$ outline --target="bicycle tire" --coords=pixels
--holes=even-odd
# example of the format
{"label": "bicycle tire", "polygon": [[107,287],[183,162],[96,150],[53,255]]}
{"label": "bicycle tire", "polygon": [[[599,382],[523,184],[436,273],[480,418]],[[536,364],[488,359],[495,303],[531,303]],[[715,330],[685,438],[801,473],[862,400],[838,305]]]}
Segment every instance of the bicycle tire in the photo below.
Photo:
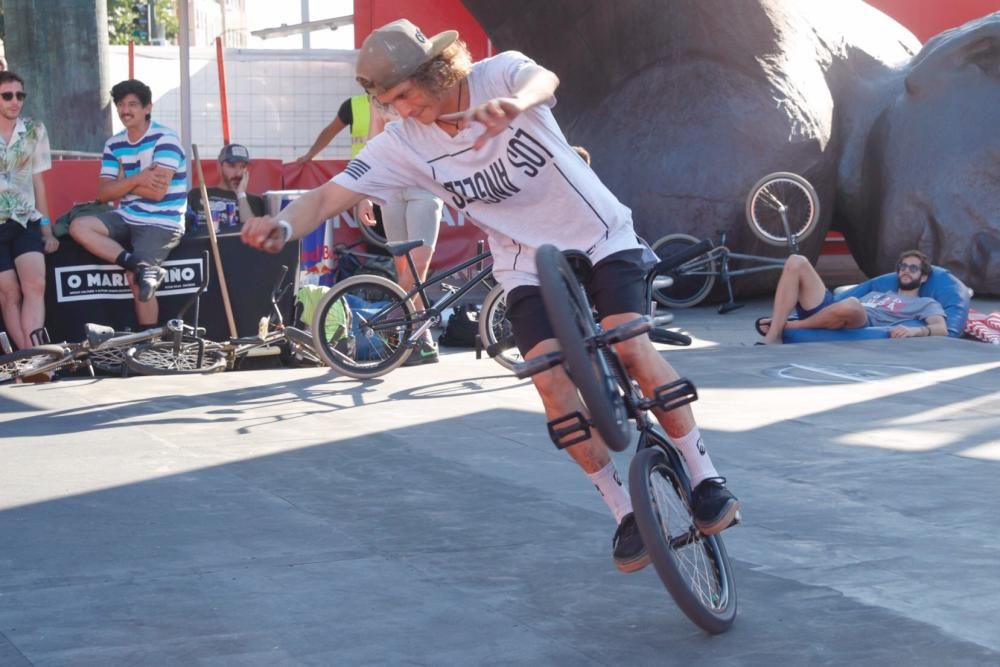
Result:
{"label": "bicycle tire", "polygon": [[[714,286],[718,272],[716,259],[703,256],[691,260],[668,274],[675,280],[670,288],[653,290],[653,298],[663,306],[677,308],[689,308],[701,303],[709,294]],[[652,244],[651,248],[661,259],[665,259],[699,243],[696,237],[682,233],[673,233],[662,237]]]}
{"label": "bicycle tire", "polygon": [[19,350],[0,356],[0,383],[10,382],[18,378],[49,371],[59,367],[72,356],[60,345],[45,345],[36,347]]}
{"label": "bicycle tire", "polygon": [[384,248],[388,242],[386,238],[378,233],[375,226],[366,224],[359,219],[357,225],[366,242],[378,248]]}
{"label": "bicycle tire", "polygon": [[172,340],[160,340],[131,347],[125,352],[124,360],[129,369],[138,374],[145,375],[162,375],[205,374],[223,371],[227,366],[227,356],[224,350],[214,344],[206,345],[200,363],[198,359],[198,341],[183,340],[178,348]]}
{"label": "bicycle tire", "polygon": [[[406,298],[406,293],[396,283],[381,277],[370,275],[353,276],[335,285],[319,300],[310,328],[315,350],[326,365],[344,375],[357,379],[372,379],[388,373],[404,363],[412,350],[404,344],[413,331],[413,310]],[[380,329],[377,321],[368,319],[388,307],[380,320],[402,320],[405,324]]]}
{"label": "bicycle tire", "polygon": [[624,451],[631,442],[628,415],[614,374],[610,369],[604,354],[599,350],[588,351],[587,339],[598,334],[598,328],[583,289],[563,254],[553,245],[544,245],[538,249],[536,259],[542,296],[551,325],[562,349],[564,367],[577,388],[595,427],[607,446],[614,451]]}
{"label": "bicycle tire", "polygon": [[769,245],[785,247],[790,243],[781,220],[780,206],[786,206],[789,220],[789,230],[796,243],[808,237],[817,225],[820,215],[820,203],[818,195],[812,185],[803,177],[791,172],[775,172],[760,179],[751,189],[746,201],[746,219],[752,231],[761,240]]}
{"label": "bicycle tire", "polygon": [[686,492],[673,465],[660,447],[670,447],[661,441],[658,446],[643,448],[633,457],[629,471],[629,487],[638,528],[656,572],[678,607],[694,624],[710,634],[719,634],[731,627],[737,612],[737,598],[732,566],[720,535],[706,536],[694,529]]}
{"label": "bicycle tire", "polygon": [[[480,340],[484,348],[491,346],[510,338],[512,334],[510,322],[506,318],[506,306],[505,293],[501,285],[494,285],[487,294],[480,308],[479,323],[479,332]],[[491,358],[507,370],[513,370],[514,364],[524,361],[518,347],[513,346],[498,353]]]}

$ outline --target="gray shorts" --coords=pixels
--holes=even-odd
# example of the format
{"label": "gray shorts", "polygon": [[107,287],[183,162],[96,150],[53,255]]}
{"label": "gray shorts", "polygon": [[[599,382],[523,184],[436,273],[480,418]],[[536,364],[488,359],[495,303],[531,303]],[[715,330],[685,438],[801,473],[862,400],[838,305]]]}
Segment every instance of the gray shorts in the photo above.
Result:
{"label": "gray shorts", "polygon": [[398,191],[381,206],[383,224],[387,240],[391,242],[422,239],[425,247],[433,250],[437,241],[443,206],[442,201],[426,190],[414,187],[409,187]]}
{"label": "gray shorts", "polygon": [[178,245],[183,235],[183,230],[179,227],[175,229],[167,229],[151,225],[135,224],[126,222],[119,212],[113,210],[103,212],[96,215],[108,230],[110,238],[123,245],[130,245],[132,254],[141,262],[157,265],[161,264],[167,257],[172,249]]}

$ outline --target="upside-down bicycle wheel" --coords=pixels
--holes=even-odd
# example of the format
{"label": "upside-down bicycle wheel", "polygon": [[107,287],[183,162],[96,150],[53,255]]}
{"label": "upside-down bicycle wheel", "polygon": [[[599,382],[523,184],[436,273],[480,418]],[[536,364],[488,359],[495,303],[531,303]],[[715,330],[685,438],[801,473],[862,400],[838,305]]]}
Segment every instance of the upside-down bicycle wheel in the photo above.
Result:
{"label": "upside-down bicycle wheel", "polygon": [[637,525],[656,572],[677,605],[690,620],[708,633],[717,634],[724,632],[733,624],[737,611],[737,598],[732,566],[720,535],[705,536],[694,527],[688,500],[688,494],[679,474],[661,447],[670,447],[665,442],[641,449],[632,460],[629,471],[629,486]]}
{"label": "upside-down bicycle wheel", "polygon": [[538,249],[536,259],[542,296],[551,325],[562,349],[564,367],[577,388],[594,424],[607,446],[616,452],[627,448],[631,440],[627,411],[615,376],[602,352],[588,343],[599,331],[584,291],[563,254],[553,245],[544,245]]}
{"label": "upside-down bicycle wheel", "polygon": [[141,344],[130,348],[125,352],[124,360],[129,369],[139,374],[146,375],[201,374],[218,372],[227,369],[227,354],[215,344],[206,345],[199,359],[199,341],[181,341],[178,345],[170,339]]}
{"label": "upside-down bicycle wheel", "polygon": [[790,172],[775,172],[764,177],[751,188],[746,203],[746,216],[749,226],[756,236],[769,245],[786,246],[791,238],[796,243],[806,238],[817,225],[820,214],[819,198],[814,188],[805,178]]}
{"label": "upside-down bicycle wheel", "polygon": [[328,366],[345,375],[358,379],[370,379],[386,374],[401,365],[412,351],[405,343],[414,329],[413,310],[402,288],[388,279],[371,275],[358,275],[336,284],[326,292],[317,305],[311,324],[311,332],[315,349],[320,357]]}
{"label": "upside-down bicycle wheel", "polygon": [[[706,298],[714,286],[718,272],[717,263],[711,255],[706,254],[690,260],[670,273],[673,283],[670,287],[652,290],[653,298],[663,306],[678,308],[687,308],[698,304]],[[661,260],[666,259],[700,243],[696,237],[682,233],[672,233],[660,238],[650,246]]]}
{"label": "upside-down bicycle wheel", "polygon": [[69,356],[61,345],[45,345],[36,347],[19,350],[0,356],[0,383],[6,383],[18,378],[48,371],[60,366],[65,358]]}
{"label": "upside-down bicycle wheel", "polygon": [[487,349],[491,346],[501,344],[511,345],[491,358],[508,370],[512,370],[515,364],[523,360],[519,350],[512,342],[511,324],[506,318],[506,302],[504,290],[500,285],[496,285],[489,291],[482,304],[479,317],[479,334],[482,345]]}

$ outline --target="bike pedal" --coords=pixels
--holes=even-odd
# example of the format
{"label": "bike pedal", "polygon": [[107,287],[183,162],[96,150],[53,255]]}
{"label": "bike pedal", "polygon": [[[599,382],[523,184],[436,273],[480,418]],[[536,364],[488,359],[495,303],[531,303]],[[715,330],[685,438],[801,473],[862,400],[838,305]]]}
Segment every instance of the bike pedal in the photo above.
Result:
{"label": "bike pedal", "polygon": [[547,423],[547,427],[550,437],[557,449],[563,449],[591,438],[591,429],[589,421],[581,412],[577,411],[552,420]]}
{"label": "bike pedal", "polygon": [[652,397],[644,400],[640,403],[640,409],[658,408],[664,411],[670,411],[693,402],[698,399],[696,388],[691,381],[685,378],[680,378],[678,380],[662,386],[655,389]]}

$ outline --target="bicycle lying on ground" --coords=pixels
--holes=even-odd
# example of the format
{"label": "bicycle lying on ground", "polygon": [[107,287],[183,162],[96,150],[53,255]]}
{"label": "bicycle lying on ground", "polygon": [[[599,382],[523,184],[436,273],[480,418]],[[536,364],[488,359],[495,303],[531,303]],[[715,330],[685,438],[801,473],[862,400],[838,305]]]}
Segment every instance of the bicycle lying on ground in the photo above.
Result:
{"label": "bicycle lying on ground", "polygon": [[[87,368],[93,377],[95,367],[119,373],[123,360],[127,363],[130,348],[140,345],[173,345],[184,352],[172,359],[159,361],[187,372],[207,373],[225,370],[226,358],[221,352],[208,348],[203,337],[204,329],[198,327],[198,306],[201,296],[208,284],[208,253],[202,258],[205,269],[204,280],[197,290],[166,325],[137,332],[117,332],[110,327],[91,323],[85,324],[85,338],[80,342],[43,345],[16,351],[0,357],[0,383],[49,372]],[[193,305],[195,309],[195,326],[185,324],[183,317]]]}
{"label": "bicycle lying on ground", "polygon": [[[495,310],[504,305],[495,295],[498,287],[492,277],[492,266],[482,266],[492,255],[480,246],[479,252],[467,261],[432,275],[422,282],[418,278],[410,251],[422,245],[422,240],[385,244],[385,248],[395,257],[405,256],[414,282],[414,287],[406,293],[398,284],[382,277],[370,275],[356,275],[332,286],[318,303],[311,324],[311,333],[320,357],[332,368],[345,375],[359,379],[370,379],[386,374],[404,363],[425,332],[441,321],[443,312],[481,283],[492,289],[479,316],[495,322]],[[454,287],[445,280],[473,266],[477,272],[463,284]],[[428,287],[439,285],[446,293],[437,301],[432,303],[427,294]],[[501,350],[494,358],[503,365],[510,363],[508,350]],[[492,332],[487,343],[495,343]],[[415,296],[424,307],[417,306]]]}
{"label": "bicycle lying on ground", "polygon": [[[776,172],[764,177],[751,189],[746,202],[746,219],[753,233],[767,244],[786,247],[788,255],[798,252],[798,244],[814,230],[819,218],[819,198],[813,187],[807,180],[796,174],[787,172]],[[718,277],[726,285],[729,301],[719,306],[719,313],[727,313],[742,306],[734,301],[732,279],[744,275],[766,271],[782,270],[786,257],[776,258],[732,252],[726,245],[726,236],[723,232],[718,245],[710,246],[707,251],[671,271],[674,282],[670,288],[654,290],[654,299],[665,306],[679,308],[691,307],[700,303],[710,294]],[[676,233],[666,235],[653,243],[651,247],[662,260],[699,243],[699,239],[687,234]],[[731,268],[730,261],[748,264],[742,268]]]}
{"label": "bicycle lying on ground", "polygon": [[256,352],[273,350],[281,354],[317,364],[321,363],[314,350],[312,336],[307,332],[285,324],[279,303],[292,284],[283,284],[289,267],[282,265],[276,282],[271,293],[269,314],[261,318],[256,336],[231,338],[224,343],[180,338],[147,342],[129,347],[123,359],[130,369],[139,374],[152,375],[204,372],[193,360],[197,360],[198,344],[213,359],[222,358],[222,368],[212,370],[232,369],[238,366],[241,360]]}
{"label": "bicycle lying on ground", "polygon": [[[546,309],[561,349],[521,363],[516,368],[517,377],[527,377],[562,364],[581,396],[590,416],[576,414],[550,423],[550,433],[560,449],[590,437],[593,426],[612,450],[623,451],[633,440],[629,420],[634,422],[639,439],[629,470],[630,493],[640,534],[660,579],[684,614],[703,630],[715,634],[726,631],[734,621],[738,606],[732,565],[720,535],[705,536],[695,527],[691,512],[691,487],[682,457],[648,413],[650,409],[672,410],[698,399],[692,382],[683,378],[656,389],[652,397],[643,396],[637,382],[630,377],[613,347],[616,343],[647,333],[661,340],[683,336],[656,329],[656,322],[647,315],[604,332],[595,320],[588,299],[566,257],[550,244],[538,249],[537,260],[541,290]],[[647,293],[667,287],[654,279],[705,251],[707,241],[660,262],[647,279]]]}

